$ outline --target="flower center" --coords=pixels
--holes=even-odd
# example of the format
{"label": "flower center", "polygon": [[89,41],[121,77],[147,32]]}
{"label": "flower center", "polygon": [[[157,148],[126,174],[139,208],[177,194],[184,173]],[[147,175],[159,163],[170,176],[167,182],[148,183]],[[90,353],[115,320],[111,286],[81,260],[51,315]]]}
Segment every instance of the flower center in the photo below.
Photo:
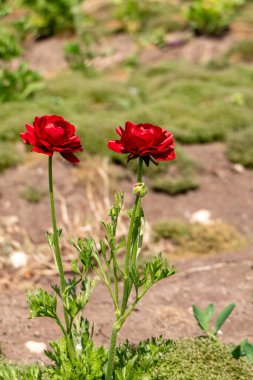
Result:
{"label": "flower center", "polygon": [[63,138],[65,135],[65,130],[60,126],[56,126],[55,124],[51,123],[45,126],[45,132],[48,137],[49,142],[55,145],[57,145],[60,143],[62,143]]}

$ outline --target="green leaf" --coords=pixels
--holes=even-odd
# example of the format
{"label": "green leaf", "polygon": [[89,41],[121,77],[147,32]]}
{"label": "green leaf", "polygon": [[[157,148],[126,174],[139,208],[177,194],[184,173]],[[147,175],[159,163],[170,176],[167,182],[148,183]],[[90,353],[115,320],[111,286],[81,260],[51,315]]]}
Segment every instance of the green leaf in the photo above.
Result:
{"label": "green leaf", "polygon": [[54,245],[54,241],[53,234],[47,231],[46,234],[46,238],[47,236],[48,243],[50,247],[50,249],[53,249]]}
{"label": "green leaf", "polygon": [[247,358],[253,363],[253,345],[251,344],[247,341],[244,344],[243,351],[244,351]]}
{"label": "green leaf", "polygon": [[78,265],[78,258],[77,258],[73,260],[71,264],[72,269],[74,273],[79,274],[81,277],[81,272]]}
{"label": "green leaf", "polygon": [[209,334],[209,325],[210,315],[212,308],[213,305],[209,304],[207,308],[203,311],[198,307],[195,305],[191,306],[193,307],[194,318],[195,317],[197,321],[200,328],[207,334]]}
{"label": "green leaf", "polygon": [[224,309],[222,311],[218,316],[215,324],[215,328],[213,334],[216,335],[229,316],[232,312],[235,307],[235,304],[233,303],[231,303]]}
{"label": "green leaf", "polygon": [[170,276],[175,274],[175,269],[174,267],[169,265],[167,261],[163,258],[161,254],[159,254],[159,255],[155,257],[150,261],[148,261],[145,265],[144,270],[144,274],[145,282],[148,286],[150,284],[154,284],[159,281]]}
{"label": "green leaf", "polygon": [[55,319],[56,317],[57,303],[57,299],[55,295],[51,295],[46,291],[42,289],[39,288],[32,291],[27,291],[27,300],[30,313],[30,318],[39,317],[49,317]]}

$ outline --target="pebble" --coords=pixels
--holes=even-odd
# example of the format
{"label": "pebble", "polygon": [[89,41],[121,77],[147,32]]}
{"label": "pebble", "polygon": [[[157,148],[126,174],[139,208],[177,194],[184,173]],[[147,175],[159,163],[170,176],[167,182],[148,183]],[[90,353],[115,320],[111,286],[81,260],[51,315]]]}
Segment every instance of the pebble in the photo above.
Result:
{"label": "pebble", "polygon": [[209,210],[203,209],[201,209],[195,212],[190,215],[190,222],[193,223],[207,224],[211,224],[212,222],[211,217],[211,213]]}
{"label": "pebble", "polygon": [[27,254],[21,251],[15,251],[17,252],[13,252],[10,256],[10,262],[12,266],[16,269],[18,269],[26,266],[28,262],[28,258]]}
{"label": "pebble", "polygon": [[31,352],[34,353],[39,354],[43,353],[46,348],[46,344],[43,342],[39,342],[29,341],[25,343],[26,348]]}
{"label": "pebble", "polygon": [[233,169],[236,173],[241,174],[245,172],[245,168],[240,164],[238,163],[233,165]]}

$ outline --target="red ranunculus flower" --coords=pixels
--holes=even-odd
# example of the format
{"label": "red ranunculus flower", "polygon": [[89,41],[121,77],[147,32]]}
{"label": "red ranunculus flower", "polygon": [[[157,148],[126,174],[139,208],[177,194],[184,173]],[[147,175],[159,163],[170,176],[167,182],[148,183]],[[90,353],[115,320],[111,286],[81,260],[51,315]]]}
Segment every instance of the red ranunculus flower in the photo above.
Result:
{"label": "red ranunculus flower", "polygon": [[32,151],[45,154],[52,157],[54,152],[58,152],[68,161],[72,163],[78,163],[79,161],[77,157],[73,153],[80,151],[83,151],[79,136],[75,135],[76,128],[62,117],[54,115],[50,116],[46,115],[41,117],[35,117],[33,125],[26,124],[26,132],[19,133],[24,143],[32,145]]}
{"label": "red ranunculus flower", "polygon": [[150,124],[135,124],[128,121],[125,125],[125,130],[121,127],[117,128],[116,131],[120,138],[119,140],[110,140],[108,143],[108,147],[112,150],[118,153],[129,153],[128,161],[141,156],[148,167],[150,160],[155,163],[158,161],[167,161],[175,159],[174,144],[174,137],[170,132],[161,128],[161,127]]}

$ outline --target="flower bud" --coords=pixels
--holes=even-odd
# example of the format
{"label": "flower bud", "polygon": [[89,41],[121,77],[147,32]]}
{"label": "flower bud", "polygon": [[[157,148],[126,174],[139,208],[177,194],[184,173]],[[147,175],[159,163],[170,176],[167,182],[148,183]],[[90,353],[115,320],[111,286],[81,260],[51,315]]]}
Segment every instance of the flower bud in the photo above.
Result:
{"label": "flower bud", "polygon": [[138,196],[143,197],[147,194],[147,187],[145,183],[141,182],[140,183],[136,183],[133,189],[133,194]]}

